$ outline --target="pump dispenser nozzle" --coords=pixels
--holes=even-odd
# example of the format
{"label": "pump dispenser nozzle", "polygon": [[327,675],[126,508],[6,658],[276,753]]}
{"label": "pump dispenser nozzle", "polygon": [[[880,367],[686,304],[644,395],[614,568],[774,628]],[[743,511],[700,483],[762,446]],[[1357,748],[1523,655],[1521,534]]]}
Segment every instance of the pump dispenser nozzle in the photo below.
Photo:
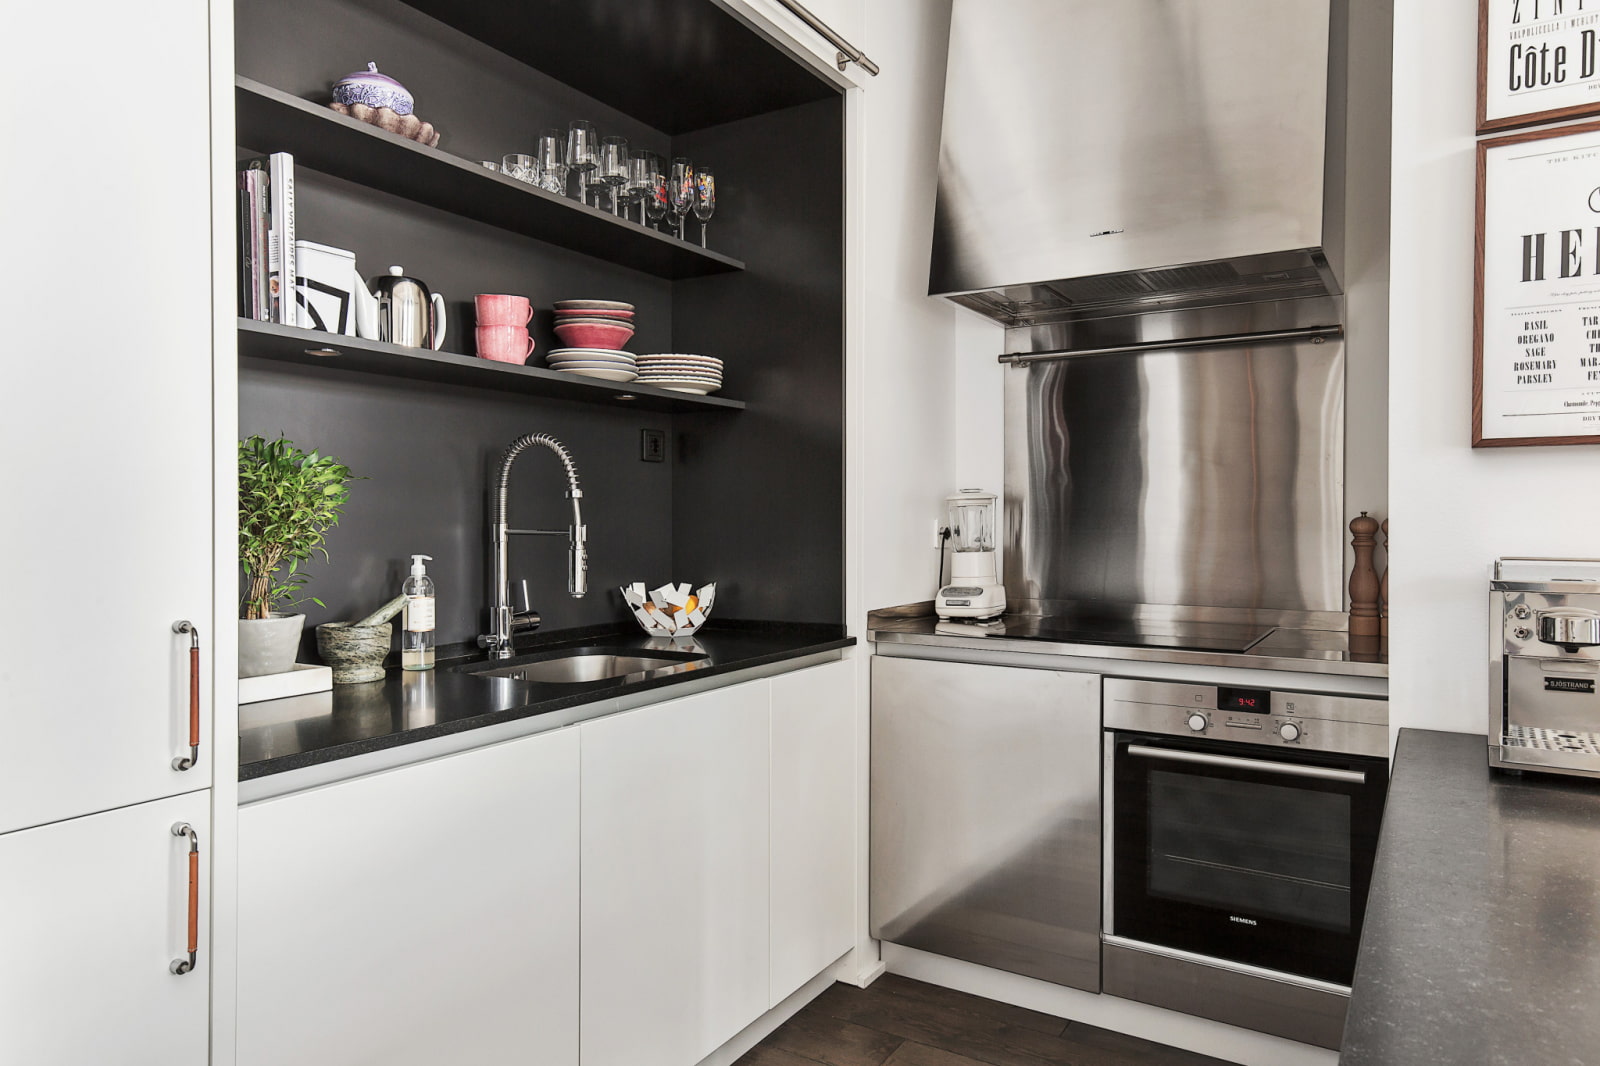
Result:
{"label": "pump dispenser nozzle", "polygon": [[432,556],[421,554],[414,554],[411,556],[412,564],[410,572],[412,576],[417,577],[424,576],[426,572],[423,560],[432,561]]}

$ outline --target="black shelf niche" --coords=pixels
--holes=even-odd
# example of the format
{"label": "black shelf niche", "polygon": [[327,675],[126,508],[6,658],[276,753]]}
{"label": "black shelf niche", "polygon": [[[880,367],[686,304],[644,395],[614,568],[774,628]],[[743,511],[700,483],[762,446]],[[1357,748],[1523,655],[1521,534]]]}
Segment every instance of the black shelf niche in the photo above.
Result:
{"label": "black shelf niche", "polygon": [[238,143],[265,151],[286,151],[294,154],[297,164],[453,214],[668,280],[678,280],[744,270],[743,261],[684,241],[573,200],[487,170],[480,164],[420,144],[244,76],[236,77],[235,105]]}
{"label": "black shelf niche", "polygon": [[702,396],[629,383],[610,382],[526,365],[507,364],[449,352],[406,347],[302,328],[239,318],[239,355],[248,358],[343,370],[555,399],[631,407],[638,410],[665,412],[737,411],[745,408],[744,402],[714,395]]}
{"label": "black shelf niche", "polygon": [[581,0],[406,0],[409,6],[668,134],[677,135],[839,96],[842,89],[801,64],[775,59],[773,47],[754,30],[715,3],[704,0],[633,0],[620,4]]}

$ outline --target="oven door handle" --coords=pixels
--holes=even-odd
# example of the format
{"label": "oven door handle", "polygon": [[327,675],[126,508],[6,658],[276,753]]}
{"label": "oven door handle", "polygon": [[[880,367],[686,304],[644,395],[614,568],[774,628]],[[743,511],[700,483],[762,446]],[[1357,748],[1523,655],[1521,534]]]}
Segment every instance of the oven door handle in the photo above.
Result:
{"label": "oven door handle", "polygon": [[1129,755],[1158,759],[1292,776],[1344,782],[1362,785],[1366,783],[1366,772],[1220,755],[1160,748],[1131,743],[1126,749]]}

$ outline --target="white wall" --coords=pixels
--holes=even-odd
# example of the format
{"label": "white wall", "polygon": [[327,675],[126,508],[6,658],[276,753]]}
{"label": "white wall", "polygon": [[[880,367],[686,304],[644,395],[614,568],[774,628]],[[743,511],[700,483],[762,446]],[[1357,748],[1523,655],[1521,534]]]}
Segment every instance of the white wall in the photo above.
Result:
{"label": "white wall", "polygon": [[[934,520],[942,516],[944,499],[968,473],[959,462],[964,447],[993,448],[994,474],[972,472],[978,483],[998,491],[998,426],[1000,330],[927,293],[945,59],[949,22],[949,0],[868,0],[862,36],[866,50],[883,68],[879,78],[862,78],[859,141],[864,161],[859,207],[864,231],[865,317],[861,324],[862,478],[861,602],[867,610],[932,599],[939,559],[930,539]],[[962,368],[988,360],[982,387],[993,388],[989,397],[965,396]],[[975,407],[986,430],[981,440],[972,441],[973,426],[959,425],[956,408]]]}
{"label": "white wall", "polygon": [[1478,732],[1486,728],[1487,570],[1499,555],[1600,556],[1600,450],[1594,447],[1470,449],[1475,177],[1476,5],[1457,0],[1413,0],[1397,5],[1394,40],[1397,69],[1410,71],[1394,83],[1390,365],[1391,593],[1391,726]]}

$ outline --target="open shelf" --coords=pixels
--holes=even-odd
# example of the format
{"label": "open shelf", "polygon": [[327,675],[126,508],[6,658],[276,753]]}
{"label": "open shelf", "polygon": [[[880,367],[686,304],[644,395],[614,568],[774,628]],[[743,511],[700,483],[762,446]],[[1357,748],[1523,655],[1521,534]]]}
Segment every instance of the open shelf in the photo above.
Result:
{"label": "open shelf", "polygon": [[237,142],[257,150],[292,152],[297,164],[432,207],[530,237],[618,265],[673,280],[744,270],[744,262],[488,170],[479,164],[425,146],[242,76],[236,78]]}
{"label": "open shelf", "polygon": [[803,65],[778,57],[770,43],[718,3],[701,0],[630,0],[622,4],[580,0],[543,0],[535,6],[520,0],[405,0],[412,7],[561,82],[673,136],[832,97],[843,90]]}
{"label": "open shelf", "polygon": [[406,347],[318,331],[241,318],[237,321],[240,357],[347,370],[447,384],[590,403],[626,405],[637,409],[674,412],[744,409],[744,402],[720,397],[676,392],[633,383],[622,384],[529,366],[501,363],[458,354]]}

